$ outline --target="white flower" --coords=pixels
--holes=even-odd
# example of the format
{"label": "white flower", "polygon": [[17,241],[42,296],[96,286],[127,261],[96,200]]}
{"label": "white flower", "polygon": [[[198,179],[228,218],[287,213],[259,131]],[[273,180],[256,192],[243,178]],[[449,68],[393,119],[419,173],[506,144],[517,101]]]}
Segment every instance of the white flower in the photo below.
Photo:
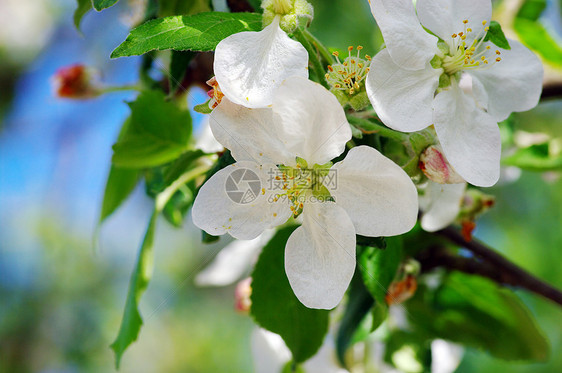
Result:
{"label": "white flower", "polygon": [[304,78],[294,77],[285,81],[278,89],[271,108],[251,109],[237,105],[225,99],[211,114],[211,128],[218,141],[231,151],[236,163],[219,171],[201,187],[194,203],[192,213],[194,224],[212,235],[221,235],[227,233],[236,238],[249,240],[255,238],[266,229],[285,223],[292,215],[302,215],[302,224],[290,237],[285,248],[285,269],[290,283],[296,295],[303,304],[311,308],[331,309],[339,303],[352,277],[355,267],[355,235],[376,236],[389,236],[405,233],[415,225],[417,210],[417,193],[414,185],[403,170],[373,148],[362,146],[351,149],[346,158],[331,167],[329,161],[342,154],[351,136],[350,126],[336,98],[323,87]]}
{"label": "white flower", "polygon": [[208,116],[204,116],[201,122],[199,131],[195,145],[194,144],[195,149],[199,149],[207,153],[215,153],[220,152],[224,150],[223,146],[215,139],[211,130]]}
{"label": "white flower", "polygon": [[242,278],[249,270],[263,248],[272,237],[275,231],[273,230],[266,230],[259,236],[251,240],[235,240],[224,247],[209,265],[199,272],[195,278],[196,285],[201,286],[224,286],[229,285]]}
{"label": "white flower", "polygon": [[287,78],[293,76],[308,77],[308,54],[306,50],[300,43],[289,38],[285,32],[279,27],[279,15],[272,22],[260,32],[243,32],[234,34],[222,40],[216,47],[214,61],[214,70],[217,82],[222,92],[231,102],[251,108],[259,108],[271,105],[275,89]]}
{"label": "white flower", "polygon": [[[254,360],[255,373],[277,373],[281,372],[283,368],[291,359],[291,353],[280,336],[264,329],[255,329],[252,335],[252,352]],[[328,334],[322,346],[315,356],[305,362],[302,366],[307,373],[348,373],[348,371],[340,367],[336,360],[334,341],[332,335]]]}
{"label": "white flower", "polygon": [[425,231],[432,232],[442,229],[453,223],[456,219],[460,212],[463,198],[467,185],[466,183],[450,184],[440,184],[429,180],[426,187],[423,195],[419,199],[420,208],[423,212],[421,220],[421,226]]}
{"label": "white flower", "polygon": [[[537,105],[541,90],[543,70],[541,62],[531,51],[516,41],[508,40],[512,50],[500,50],[489,42],[483,42],[490,21],[492,9],[490,0],[417,0],[417,15],[411,0],[370,0],[372,12],[383,34],[387,48],[374,57],[367,80],[367,92],[374,107],[383,122],[390,127],[405,132],[417,131],[433,124],[448,160],[462,177],[472,184],[480,186],[492,186],[498,179],[501,141],[497,122],[506,119],[511,112],[528,110]],[[468,90],[464,91],[459,82],[470,76],[467,82]],[[425,31],[422,26],[431,31],[434,35]]]}

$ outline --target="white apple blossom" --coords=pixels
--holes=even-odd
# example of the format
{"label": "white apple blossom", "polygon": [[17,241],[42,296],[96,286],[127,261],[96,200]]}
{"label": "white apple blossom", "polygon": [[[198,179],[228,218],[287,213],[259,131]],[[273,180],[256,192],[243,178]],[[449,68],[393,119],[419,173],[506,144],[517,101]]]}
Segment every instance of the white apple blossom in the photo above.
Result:
{"label": "white apple blossom", "polygon": [[305,48],[298,42],[291,39],[279,26],[280,16],[276,16],[271,23],[260,32],[243,32],[234,34],[222,40],[216,47],[214,61],[214,70],[217,82],[222,92],[231,102],[251,108],[259,108],[271,105],[276,88],[287,78],[293,76],[308,77],[308,54]]}
{"label": "white apple blossom", "polygon": [[[490,23],[492,9],[490,0],[417,0],[417,13],[411,0],[370,0],[371,10],[383,34],[387,48],[380,52],[373,59],[367,81],[367,92],[374,107],[383,122],[391,128],[406,132],[418,131],[433,124],[440,142],[449,161],[460,175],[471,184],[482,186],[492,186],[498,180],[500,168],[499,164],[501,143],[497,123],[507,118],[511,112],[528,110],[537,105],[542,86],[543,67],[540,61],[531,51],[518,42],[509,39],[511,50],[503,50],[484,40]],[[462,79],[468,86],[468,93],[463,89]],[[434,34],[425,32],[424,27]]]}
{"label": "white apple blossom", "polygon": [[460,213],[464,194],[466,190],[467,183],[447,184],[440,184],[429,180],[423,192],[419,199],[420,208],[423,212],[421,220],[421,226],[425,231],[432,232],[442,229],[453,223]]}
{"label": "white apple blossom", "polygon": [[[351,131],[343,110],[334,95],[320,85],[298,76],[286,80],[277,90],[271,108],[249,109],[224,99],[211,114],[211,128],[218,141],[231,151],[236,163],[219,171],[201,187],[193,206],[192,215],[195,225],[213,235],[229,234],[238,239],[253,239],[265,230],[283,224],[292,216],[302,215],[302,225],[291,234],[285,249],[285,269],[292,288],[299,300],[308,307],[330,309],[338,304],[347,288],[355,269],[355,235],[376,236],[388,236],[401,234],[410,230],[416,222],[417,208],[417,192],[411,180],[402,169],[374,149],[366,146],[353,147],[344,159],[331,167],[330,161],[343,153],[347,142],[351,139]],[[234,186],[243,184],[247,186],[246,191],[229,192]],[[336,186],[326,176],[329,172],[336,176]]]}

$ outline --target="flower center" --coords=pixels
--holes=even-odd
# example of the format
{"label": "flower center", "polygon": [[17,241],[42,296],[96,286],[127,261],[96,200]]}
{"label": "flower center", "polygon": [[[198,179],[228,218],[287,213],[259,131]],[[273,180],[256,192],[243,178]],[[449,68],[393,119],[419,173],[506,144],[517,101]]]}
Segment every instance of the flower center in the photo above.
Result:
{"label": "flower center", "polygon": [[357,46],[357,55],[352,55],[353,48],[351,45],[348,49],[348,55],[343,62],[340,61],[338,51],[332,53],[336,57],[337,63],[329,66],[328,67],[329,72],[324,76],[332,88],[343,91],[351,96],[361,91],[364,86],[365,78],[370,69],[371,56],[365,54],[365,59],[360,57],[360,53],[363,48],[362,46]]}
{"label": "flower center", "polygon": [[274,198],[273,202],[277,202],[280,198],[287,198],[290,203],[290,208],[294,215],[296,217],[302,213],[304,205],[308,198],[313,197],[320,201],[331,199],[331,195],[324,184],[325,179],[329,178],[331,163],[323,165],[315,165],[311,169],[303,159],[297,158],[297,163],[296,167],[291,167],[283,165],[279,166],[279,173],[273,176],[273,181],[274,189],[278,190]]}
{"label": "flower center", "polygon": [[451,35],[453,42],[448,55],[442,58],[442,66],[446,74],[450,76],[462,71],[482,69],[486,69],[501,61],[501,52],[498,50],[492,53],[490,45],[482,46],[490,27],[486,26],[486,21],[482,21],[483,29],[474,39],[470,45],[466,44],[467,35],[472,32],[472,29],[467,27],[468,20],[463,20],[464,30],[456,34]]}
{"label": "flower center", "polygon": [[275,13],[278,14],[286,14],[290,12],[292,10],[293,6],[291,1],[289,0],[274,0],[273,3],[273,8]]}
{"label": "flower center", "polygon": [[215,77],[212,77],[211,79],[206,82],[206,84],[213,88],[207,92],[207,94],[211,99],[209,102],[209,108],[212,110],[218,106],[222,100],[224,96]]}

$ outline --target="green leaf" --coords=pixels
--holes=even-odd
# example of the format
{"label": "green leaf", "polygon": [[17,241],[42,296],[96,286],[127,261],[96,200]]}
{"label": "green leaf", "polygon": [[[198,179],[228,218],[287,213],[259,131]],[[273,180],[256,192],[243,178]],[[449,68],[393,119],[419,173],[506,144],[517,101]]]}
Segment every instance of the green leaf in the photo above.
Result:
{"label": "green leaf", "polygon": [[523,43],[536,52],[545,60],[549,63],[558,68],[562,67],[562,47],[540,22],[522,18],[516,18],[514,21],[514,28]]}
{"label": "green leaf", "polygon": [[526,170],[543,172],[546,171],[558,170],[562,169],[562,154],[550,154],[548,142],[543,144],[533,145],[529,147],[518,149],[515,153],[510,156],[505,158],[502,160],[503,164],[515,166]]}
{"label": "green leaf", "polygon": [[210,99],[204,103],[197,105],[194,106],[193,110],[199,113],[204,114],[209,114],[213,111],[212,110],[209,106],[209,103]]}
{"label": "green leaf", "polygon": [[127,347],[137,339],[142,323],[142,319],[138,309],[140,297],[145,291],[152,276],[153,264],[153,250],[154,235],[156,228],[156,222],[158,214],[156,210],[151,218],[144,238],[138,255],[136,264],[131,276],[122,322],[117,337],[110,347],[114,350],[116,359],[116,368],[119,369],[121,358]]}
{"label": "green leaf", "polygon": [[202,12],[207,12],[211,11],[211,0],[159,0],[159,17],[164,17],[176,15],[185,15],[194,14]]}
{"label": "green leaf", "polygon": [[125,41],[112,52],[111,58],[127,56],[140,55],[153,50],[162,50],[171,49],[176,50],[209,51],[214,50],[219,42],[228,36],[244,31],[260,31],[262,27],[262,18],[260,14],[252,13],[235,13],[208,12],[187,16],[175,16],[151,20],[133,29]]}
{"label": "green leaf", "polygon": [[541,15],[547,6],[547,0],[526,0],[522,5],[519,10],[516,16],[518,18],[522,18],[534,21],[538,20]]}
{"label": "green leaf", "polygon": [[292,290],[284,270],[284,251],[287,240],[296,227],[292,226],[280,229],[263,250],[259,258],[252,275],[251,313],[257,323],[264,328],[280,335],[293,355],[294,361],[298,363],[305,361],[316,353],[321,346],[328,327],[329,312],[325,310],[310,309],[301,304]]}
{"label": "green leaf", "polygon": [[350,285],[347,305],[340,323],[336,339],[336,351],[339,362],[345,367],[349,369],[345,356],[347,350],[354,343],[354,337],[363,321],[374,303],[374,299],[365,287],[359,271],[356,271]]}
{"label": "green leaf", "polygon": [[77,30],[80,30],[80,24],[82,19],[86,13],[92,9],[92,4],[91,0],[77,0],[77,7],[74,13],[73,18],[74,24]]}
{"label": "green leaf", "polygon": [[100,224],[108,217],[126,200],[137,184],[140,178],[140,174],[138,170],[121,168],[114,166],[112,166],[106,183],[100,217]]}
{"label": "green leaf", "polygon": [[491,21],[489,25],[489,30],[484,39],[484,41],[490,41],[498,47],[506,50],[510,50],[511,48],[507,39],[504,34],[500,24],[496,21]]}
{"label": "green leaf", "polygon": [[112,6],[118,2],[120,0],[91,0],[95,9],[98,11],[100,11],[104,9]]}
{"label": "green leaf", "polygon": [[385,348],[384,360],[388,363],[393,365],[401,371],[407,373],[431,372],[431,353],[430,342],[423,334],[400,330],[394,330],[388,337],[386,341]]}
{"label": "green leaf", "polygon": [[373,247],[367,247],[359,254],[359,266],[365,285],[377,303],[382,304],[386,304],[385,298],[389,287],[395,277],[402,259],[402,249],[403,245],[401,236],[395,237],[386,237],[386,243],[387,247],[383,250]]}
{"label": "green leaf", "polygon": [[441,285],[435,289],[420,287],[415,296],[406,303],[411,324],[418,330],[433,338],[441,338],[486,350],[495,357],[508,360],[526,360],[543,361],[547,359],[549,354],[548,342],[537,327],[528,310],[511,291],[501,288],[490,280],[476,276],[455,272],[446,277]]}
{"label": "green leaf", "polygon": [[181,155],[179,158],[167,167],[163,175],[164,183],[165,187],[169,185],[183,174],[194,166],[194,161],[206,154],[201,150],[190,150]]}
{"label": "green leaf", "polygon": [[188,67],[193,58],[196,56],[196,53],[189,51],[172,51],[169,79],[170,92],[175,93],[179,87],[184,92],[188,90],[184,87],[180,87],[181,83],[185,76]]}
{"label": "green leaf", "polygon": [[167,102],[163,93],[159,91],[144,91],[131,105],[131,122],[128,130],[124,135],[113,147],[114,152],[112,161],[117,167],[136,168],[154,167],[172,161],[182,154],[187,148],[191,133],[191,118],[189,112],[179,108],[172,102]]}

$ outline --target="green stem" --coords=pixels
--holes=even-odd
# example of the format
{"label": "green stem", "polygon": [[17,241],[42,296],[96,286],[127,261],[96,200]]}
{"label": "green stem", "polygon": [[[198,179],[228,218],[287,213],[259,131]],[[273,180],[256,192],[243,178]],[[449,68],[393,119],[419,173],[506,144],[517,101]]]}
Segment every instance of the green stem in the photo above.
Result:
{"label": "green stem", "polygon": [[297,39],[304,47],[307,51],[309,55],[310,62],[312,63],[313,69],[318,78],[318,82],[328,89],[330,88],[324,77],[325,73],[325,70],[323,66],[318,57],[318,53],[314,47],[310,43],[304,34],[303,30],[299,27],[297,27],[294,33],[294,35]]}
{"label": "green stem", "polygon": [[356,117],[348,114],[347,119],[353,126],[359,129],[364,133],[375,133],[381,136],[389,138],[396,140],[400,142],[406,142],[408,138],[408,134],[395,131],[384,126],[373,122],[369,120]]}
{"label": "green stem", "polygon": [[311,44],[315,47],[316,47],[321,56],[324,61],[325,65],[329,65],[333,63],[333,59],[332,55],[327,48],[323,45],[321,41],[319,40],[306,29],[303,32],[304,35]]}
{"label": "green stem", "polygon": [[208,166],[200,166],[195,168],[184,173],[169,186],[156,196],[155,209],[156,213],[161,212],[172,197],[176,192],[188,182],[192,180],[201,175],[205,174],[208,170]]}

